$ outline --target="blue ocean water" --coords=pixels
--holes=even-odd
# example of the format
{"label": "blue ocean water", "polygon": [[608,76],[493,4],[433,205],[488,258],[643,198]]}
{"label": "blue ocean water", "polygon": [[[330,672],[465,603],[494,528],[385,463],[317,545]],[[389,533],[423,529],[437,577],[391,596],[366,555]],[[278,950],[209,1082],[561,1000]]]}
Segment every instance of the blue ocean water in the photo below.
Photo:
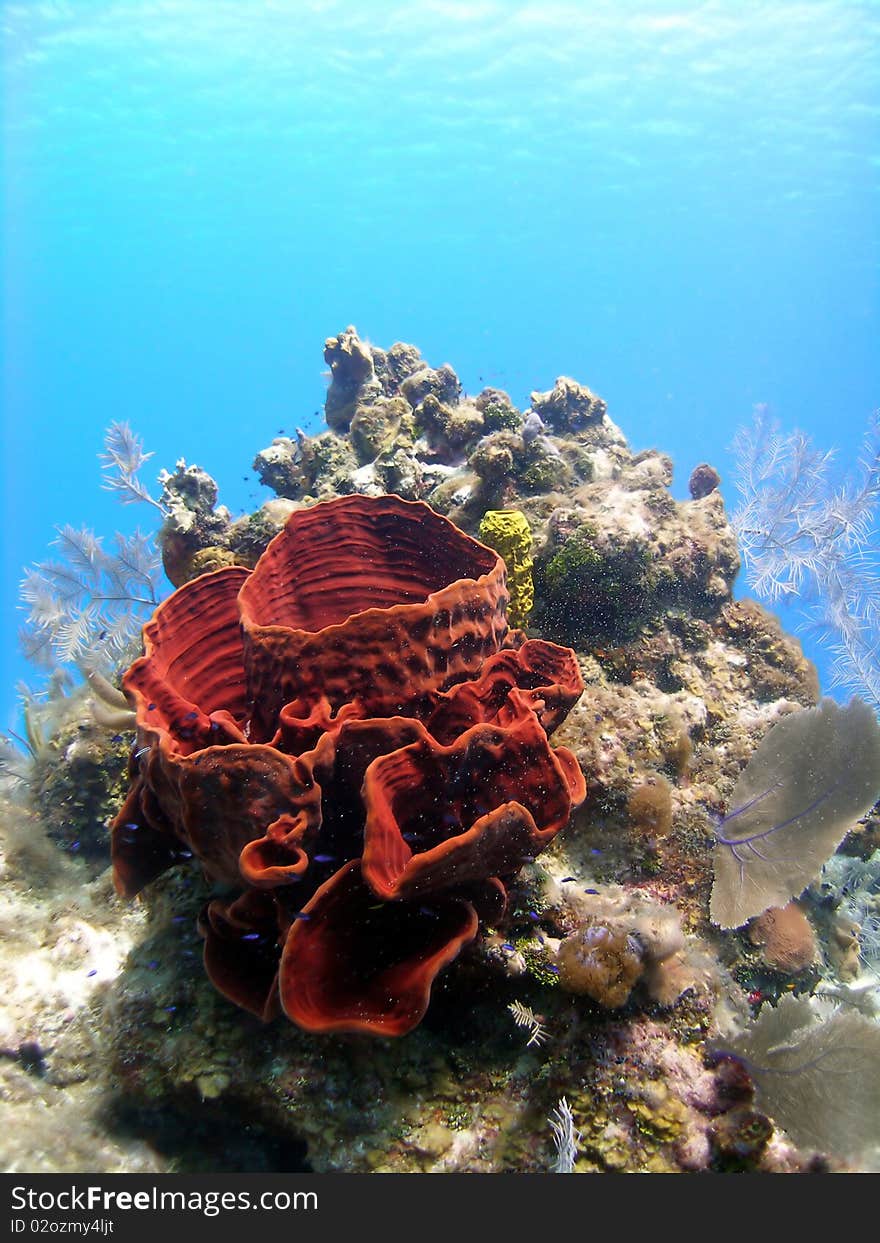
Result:
{"label": "blue ocean water", "polygon": [[251,479],[251,459],[282,427],[315,429],[324,392],[322,341],[351,323],[377,345],[413,341],[431,363],[452,362],[471,393],[486,383],[507,389],[519,405],[566,373],[595,388],[635,448],[659,447],[676,461],[675,495],[684,498],[692,466],[707,459],[719,468],[732,501],[730,440],[758,401],[852,463],[880,389],[878,322],[880,7],[872,0],[564,3],[241,0],[61,0],[3,4],[3,505],[2,725],[14,721],[14,681],[30,674],[16,651],[18,585],[24,566],[45,557],[57,524],[86,525],[105,535],[151,524],[151,511],[121,508],[100,486],[98,455],[109,422],[127,419],[154,453],[144,477],[182,457],[210,471],[233,513],[252,509],[270,494]]}

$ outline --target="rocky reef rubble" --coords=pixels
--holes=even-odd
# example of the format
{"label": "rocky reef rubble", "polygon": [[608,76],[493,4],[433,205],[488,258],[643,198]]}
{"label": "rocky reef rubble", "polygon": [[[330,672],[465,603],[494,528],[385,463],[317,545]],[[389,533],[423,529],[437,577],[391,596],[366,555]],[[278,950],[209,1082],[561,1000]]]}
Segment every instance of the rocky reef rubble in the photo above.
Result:
{"label": "rocky reef rubble", "polygon": [[349,493],[423,500],[474,536],[488,511],[518,511],[531,527],[539,608],[534,620],[550,638],[584,647],[625,641],[651,621],[674,609],[695,620],[714,616],[731,597],[731,585],[740,564],[718,487],[702,482],[697,499],[682,505],[669,495],[673,463],[655,450],[633,455],[601,398],[571,378],[559,377],[550,391],[532,393],[529,410],[519,411],[507,393],[492,387],[468,397],[450,364],[431,368],[414,346],[397,343],[386,351],[362,341],[352,326],[326,342],[324,355],[332,373],[325,406],[327,430],[317,435],[281,436],[256,455],[253,465],[261,481],[278,495],[254,514],[234,522],[217,503],[217,485],[196,468],[179,463],[174,475],[163,474],[163,504],[168,514],[160,535],[166,569],[175,586],[206,570],[233,563],[251,566],[294,508]]}
{"label": "rocky reef rubble", "polygon": [[279,437],[257,455],[254,466],[262,481],[280,496],[299,502],[353,492],[376,495],[392,492],[406,499],[422,499],[472,534],[486,510],[521,507],[522,498],[540,496],[592,478],[599,460],[589,449],[626,442],[607,417],[605,403],[585,387],[563,376],[549,393],[533,393],[530,411],[520,412],[506,392],[489,386],[470,398],[449,363],[431,368],[413,346],[396,343],[387,352],[361,340],[352,326],[326,342],[324,356],[332,372],[325,409],[328,430],[316,436]]}
{"label": "rocky reef rubble", "polygon": [[227,507],[218,505],[219,486],[204,470],[181,459],[176,464],[174,473],[163,471],[159,477],[162,488],[160,504],[164,513],[164,519],[158,535],[165,573],[175,588],[201,574],[232,565],[254,565],[271,538],[281,529],[294,506],[282,500],[268,502],[253,514],[234,520]]}
{"label": "rocky reef rubble", "polygon": [[118,1134],[108,1123],[119,1101],[115,1082],[104,1074],[106,1003],[109,988],[125,968],[128,955],[143,936],[145,911],[125,906],[115,896],[106,865],[96,878],[87,859],[62,848],[9,780],[0,781],[0,880],[0,1092],[4,1121],[0,1141],[0,1166],[8,1172],[156,1172],[164,1163],[142,1136]]}
{"label": "rocky reef rubble", "polygon": [[[841,1152],[799,1151],[758,1107],[744,1061],[719,1055],[716,1047],[782,995],[858,995],[866,955],[859,934],[868,917],[836,874],[817,879],[795,905],[723,934],[708,919],[714,827],[741,770],[774,722],[819,698],[816,671],[771,613],[732,592],[740,562],[715,470],[702,464],[683,503],[671,496],[672,463],[662,452],[633,452],[599,396],[565,376],[520,411],[506,393],[490,387],[470,398],[449,364],[432,368],[410,344],[378,349],[349,328],[325,343],[330,373],[325,432],[277,438],[257,455],[254,469],[278,497],[237,523],[220,507],[214,481],[184,464],[164,479],[166,517],[160,536],[167,571],[175,586],[212,567],[253,564],[292,511],[338,495],[391,493],[426,503],[475,537],[489,512],[516,511],[531,530],[534,607],[521,621],[528,635],[574,647],[586,689],[555,737],[575,754],[587,781],[587,797],[566,830],[512,884],[507,912],[438,979],[426,1020],[403,1039],[310,1034],[283,1023],[263,1025],[216,994],[201,972],[196,918],[213,893],[195,868],[185,866],[160,878],[133,911],[109,896],[107,873],[93,880],[65,871],[51,901],[29,897],[31,861],[12,850],[9,889],[42,972],[55,944],[47,931],[62,901],[93,903],[74,916],[112,941],[113,966],[98,988],[83,957],[80,994],[19,988],[5,1031],[3,1073],[41,1093],[58,1063],[77,1068],[40,1110],[85,1109],[106,1118],[107,1100],[127,1100],[135,1133],[157,1115],[224,1122],[225,1130],[258,1137],[240,1157],[240,1168],[300,1168],[318,1171],[544,1171],[554,1167],[550,1114],[564,1095],[580,1135],[575,1171],[800,1170],[847,1168]],[[196,1168],[203,1154],[147,1155],[138,1142],[97,1150],[90,1168]],[[877,845],[876,818],[866,817],[840,848],[863,880]],[[32,1168],[72,1169],[79,1153],[34,1155]],[[44,1050],[45,1076],[24,1065],[25,1044]],[[531,1041],[510,1009],[533,1014],[542,1039]],[[61,1013],[81,1036],[58,1042]]]}

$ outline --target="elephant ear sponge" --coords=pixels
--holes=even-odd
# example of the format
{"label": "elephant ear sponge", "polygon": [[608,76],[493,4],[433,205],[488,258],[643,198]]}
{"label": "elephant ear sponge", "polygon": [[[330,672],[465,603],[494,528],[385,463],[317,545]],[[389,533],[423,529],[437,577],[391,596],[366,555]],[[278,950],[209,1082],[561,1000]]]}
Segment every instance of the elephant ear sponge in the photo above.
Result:
{"label": "elephant ear sponge", "polygon": [[584,688],[574,651],[508,632],[506,571],[503,558],[418,500],[348,495],[294,511],[251,569],[231,565],[189,581],[161,605],[144,630],[145,651],[122,679],[137,718],[138,742],[130,761],[131,789],[112,827],[116,890],[132,897],[166,870],[193,856],[224,892],[210,900],[200,922],[207,973],[224,996],[264,1020],[280,1009],[304,1030],[404,1035],[421,1021],[435,980],[486,922],[496,923],[506,903],[506,883],[553,839],[587,793],[574,753],[548,740]]}
{"label": "elephant ear sponge", "polygon": [[501,555],[507,567],[508,580],[507,584],[510,595],[508,618],[511,626],[517,628],[525,626],[534,606],[533,564],[532,553],[532,533],[527,518],[520,510],[486,511],[479,528],[479,536],[482,541]]}

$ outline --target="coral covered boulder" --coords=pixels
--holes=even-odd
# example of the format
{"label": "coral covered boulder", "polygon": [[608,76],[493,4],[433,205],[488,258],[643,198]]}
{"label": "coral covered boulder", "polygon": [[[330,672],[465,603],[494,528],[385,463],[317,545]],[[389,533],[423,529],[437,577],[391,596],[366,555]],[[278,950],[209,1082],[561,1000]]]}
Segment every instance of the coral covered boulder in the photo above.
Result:
{"label": "coral covered boulder", "polygon": [[130,792],[112,828],[115,881],[120,892],[131,897],[166,869],[195,855],[210,876],[237,891],[211,901],[202,916],[206,970],[217,987],[239,1005],[266,1019],[282,1008],[298,1025],[313,1031],[339,1030],[402,1034],[420,1022],[436,975],[477,933],[481,919],[494,919],[504,910],[506,883],[558,833],[585,795],[584,779],[572,753],[547,741],[582,692],[581,676],[573,652],[508,630],[506,573],[502,558],[420,502],[354,495],[294,512],[252,570],[230,566],[187,583],[165,602],[145,628],[145,653],[123,678],[140,730]]}

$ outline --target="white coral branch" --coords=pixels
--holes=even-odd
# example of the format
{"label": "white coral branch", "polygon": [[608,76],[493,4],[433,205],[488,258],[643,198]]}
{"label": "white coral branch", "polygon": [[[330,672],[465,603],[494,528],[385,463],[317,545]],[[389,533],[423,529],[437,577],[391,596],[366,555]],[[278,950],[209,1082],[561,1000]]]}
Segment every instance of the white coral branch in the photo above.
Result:
{"label": "white coral branch", "polygon": [[551,1125],[556,1156],[552,1169],[552,1173],[573,1173],[581,1136],[575,1127],[572,1111],[564,1095],[548,1120]]}

